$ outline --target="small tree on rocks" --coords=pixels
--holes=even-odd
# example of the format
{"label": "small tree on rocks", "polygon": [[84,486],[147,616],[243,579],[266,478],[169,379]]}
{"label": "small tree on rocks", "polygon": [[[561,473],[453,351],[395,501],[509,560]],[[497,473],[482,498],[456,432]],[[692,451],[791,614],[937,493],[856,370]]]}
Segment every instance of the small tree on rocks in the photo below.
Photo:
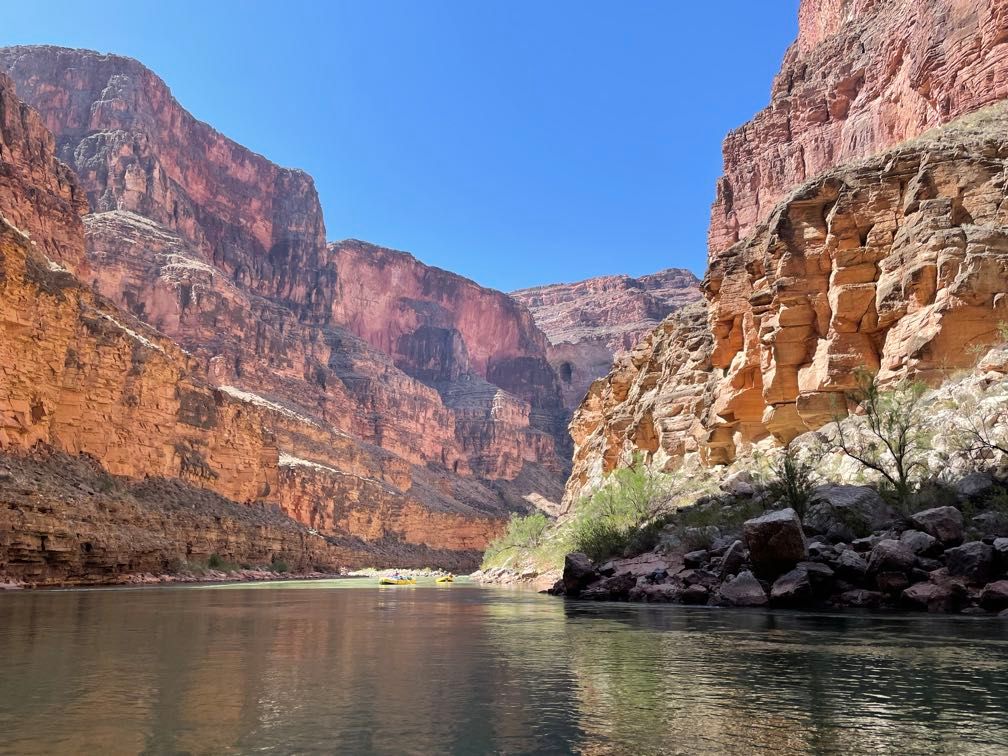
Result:
{"label": "small tree on rocks", "polygon": [[809,449],[806,456],[801,455],[797,445],[791,442],[783,450],[770,464],[770,478],[766,485],[766,489],[771,498],[796,511],[800,517],[804,517],[805,512],[816,484],[815,478],[816,462],[821,453],[821,447],[817,444]]}
{"label": "small tree on rocks", "polygon": [[917,482],[927,471],[925,453],[930,443],[930,436],[927,429],[921,401],[926,388],[922,383],[905,381],[884,392],[881,388],[875,375],[863,370],[857,372],[858,388],[847,394],[848,400],[858,405],[863,415],[860,422],[847,422],[837,414],[834,418],[836,431],[833,437],[836,446],[846,455],[882,477],[896,504],[906,513]]}

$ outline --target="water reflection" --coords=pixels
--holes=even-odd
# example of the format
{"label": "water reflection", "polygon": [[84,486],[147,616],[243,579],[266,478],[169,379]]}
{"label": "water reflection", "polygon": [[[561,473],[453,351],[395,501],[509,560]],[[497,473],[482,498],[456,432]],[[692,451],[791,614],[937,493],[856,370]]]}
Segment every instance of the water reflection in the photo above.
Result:
{"label": "water reflection", "polygon": [[344,581],[276,587],[183,588],[15,594],[0,597],[0,753],[435,753],[862,753],[1004,752],[1008,745],[1008,636],[1002,623],[930,617],[896,618],[820,616],[662,607],[568,603],[532,594],[465,587],[379,590],[369,584]]}

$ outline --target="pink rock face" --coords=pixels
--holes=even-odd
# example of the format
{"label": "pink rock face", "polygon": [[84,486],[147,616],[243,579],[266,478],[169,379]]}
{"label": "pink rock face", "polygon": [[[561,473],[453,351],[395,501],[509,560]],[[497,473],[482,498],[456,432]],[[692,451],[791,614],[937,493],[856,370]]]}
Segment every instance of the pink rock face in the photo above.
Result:
{"label": "pink rock face", "polygon": [[564,463],[556,448],[568,444],[557,380],[546,359],[546,341],[527,311],[505,295],[422,264],[408,255],[357,242],[325,245],[321,212],[311,179],[302,172],[280,168],[227,139],[183,110],[156,76],[133,60],[83,51],[34,47],[0,49],[0,68],[7,68],[56,134],[60,153],[74,162],[95,211],[85,218],[90,285],[121,308],[181,345],[225,401],[268,431],[273,452],[244,462],[268,470],[273,480],[262,489],[287,512],[329,535],[362,539],[370,547],[397,543],[471,556],[500,529],[509,512],[535,501],[559,501]]}
{"label": "pink rock face", "polygon": [[724,174],[718,182],[708,236],[711,259],[750,233],[795,186],[838,164],[870,155],[1008,96],[1008,0],[802,0],[799,13],[799,37],[788,51],[771,90],[771,103],[748,123],[729,133],[724,142]]}
{"label": "pink rock face", "polygon": [[335,288],[340,294],[332,300],[333,320],[343,324],[372,346],[392,356],[398,368],[417,378],[434,385],[455,381],[468,375],[487,380],[529,403],[535,409],[558,411],[561,402],[556,378],[545,359],[547,341],[527,310],[504,293],[487,289],[457,275],[422,264],[410,255],[350,239],[329,245],[329,254],[337,271]]}
{"label": "pink rock face", "polygon": [[32,240],[48,258],[75,272],[86,273],[81,217],[88,209],[86,198],[72,171],[56,158],[54,139],[38,114],[20,101],[9,78],[0,72],[0,214],[18,229],[30,235]]}
{"label": "pink rock face", "polygon": [[258,293],[301,305],[308,302],[319,282],[317,274],[325,259],[325,233],[321,210],[312,179],[302,171],[281,168],[236,143],[191,116],[175,100],[164,82],[133,59],[87,51],[50,47],[0,48],[0,67],[15,81],[20,98],[39,112],[46,127],[55,135],[59,155],[76,170],[94,211],[123,210],[134,212],[178,233],[232,279]]}
{"label": "pink rock face", "polygon": [[548,359],[560,379],[565,407],[575,409],[584,397],[591,382],[607,373],[616,354],[632,348],[641,337],[652,330],[665,317],[683,306],[701,298],[699,280],[688,270],[673,268],[635,279],[628,276],[604,276],[569,284],[546,285],[512,292],[511,296],[526,306],[549,340]]}

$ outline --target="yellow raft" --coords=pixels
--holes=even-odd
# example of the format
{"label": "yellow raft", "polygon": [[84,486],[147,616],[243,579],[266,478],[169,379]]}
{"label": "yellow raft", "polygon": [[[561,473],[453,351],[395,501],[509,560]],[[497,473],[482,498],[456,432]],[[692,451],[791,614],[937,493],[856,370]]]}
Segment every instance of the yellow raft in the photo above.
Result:
{"label": "yellow raft", "polygon": [[437,578],[435,582],[439,584],[448,584],[453,583],[454,579],[453,575],[444,575]]}
{"label": "yellow raft", "polygon": [[382,577],[379,581],[379,585],[412,585],[416,584],[416,580],[412,578],[394,577]]}

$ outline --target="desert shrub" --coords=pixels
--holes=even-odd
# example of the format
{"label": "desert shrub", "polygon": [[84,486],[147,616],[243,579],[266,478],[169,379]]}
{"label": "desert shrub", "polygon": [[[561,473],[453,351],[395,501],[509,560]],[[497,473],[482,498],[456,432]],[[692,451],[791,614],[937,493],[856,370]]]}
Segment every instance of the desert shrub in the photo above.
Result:
{"label": "desert shrub", "polygon": [[288,573],[290,570],[289,564],[285,560],[274,557],[271,563],[270,570],[275,573],[282,574]]}
{"label": "desert shrub", "polygon": [[603,519],[584,519],[575,524],[573,539],[574,550],[584,553],[593,561],[601,561],[612,556],[623,554],[629,542],[632,528],[619,525],[612,521]]}
{"label": "desert shrub", "polygon": [[985,408],[984,403],[974,396],[957,403],[953,439],[953,447],[977,469],[982,469],[1008,454],[1008,433],[1005,428],[1008,424],[1008,415],[1002,405],[991,408]]}
{"label": "desert shrub", "polygon": [[804,516],[816,484],[815,475],[816,465],[814,461],[816,450],[812,450],[809,457],[801,457],[793,444],[788,444],[780,455],[771,462],[769,479],[766,485],[767,492],[773,500],[795,510],[800,518]]}
{"label": "desert shrub", "polygon": [[210,569],[223,572],[233,572],[237,570],[237,565],[234,563],[224,559],[219,555],[215,553],[208,558],[207,567]]}
{"label": "desert shrub", "polygon": [[512,514],[504,533],[488,545],[484,555],[484,563],[489,563],[496,557],[512,550],[524,550],[535,549],[541,545],[546,534],[549,524],[548,518],[542,512],[535,512],[526,516]]}
{"label": "desert shrub", "polygon": [[925,457],[931,438],[928,432],[922,400],[926,387],[918,382],[903,382],[886,391],[882,390],[875,376],[861,369],[857,374],[858,388],[847,394],[847,399],[859,406],[863,413],[862,422],[845,422],[841,416],[834,417],[836,430],[833,439],[838,449],[866,469],[878,474],[882,479],[881,490],[891,502],[905,513],[911,508],[911,498],[918,482],[927,472]]}
{"label": "desert shrub", "polygon": [[627,467],[616,470],[611,474],[605,485],[579,506],[573,522],[571,542],[574,550],[581,551],[595,562],[611,556],[638,553],[654,548],[671,512],[671,476],[651,472],[638,457]]}

